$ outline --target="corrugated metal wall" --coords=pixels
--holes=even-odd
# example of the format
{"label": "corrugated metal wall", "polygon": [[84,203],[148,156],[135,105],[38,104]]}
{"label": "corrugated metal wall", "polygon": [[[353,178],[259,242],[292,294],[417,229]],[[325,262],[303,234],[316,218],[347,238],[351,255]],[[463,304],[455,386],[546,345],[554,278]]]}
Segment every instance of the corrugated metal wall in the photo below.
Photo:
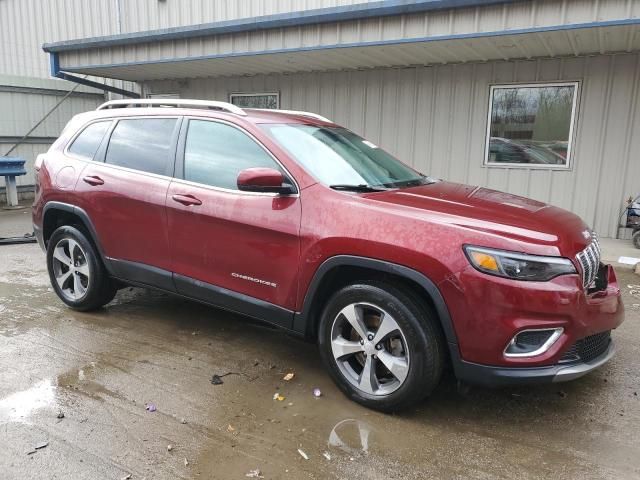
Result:
{"label": "corrugated metal wall", "polygon": [[[62,81],[0,76],[0,112],[4,112],[0,117],[0,155],[3,155],[52,108],[57,104],[73,85]],[[104,101],[104,96],[98,91],[84,87],[80,87],[49,116],[45,122],[30,134],[29,142],[18,147],[11,155],[23,157],[27,160],[27,175],[16,178],[18,185],[34,185],[33,166],[37,154],[45,152],[72,116],[82,111],[91,110]],[[0,187],[4,185],[4,177],[0,177]]]}
{"label": "corrugated metal wall", "polygon": [[[498,62],[362,71],[187,80],[181,83],[169,81],[145,83],[146,90],[153,93],[178,92],[184,97],[225,100],[231,92],[281,91],[281,108],[301,109],[321,113],[365,136],[425,173],[453,181],[481,185],[538,199],[576,212],[604,236],[615,236],[618,215],[627,196],[640,193],[640,64],[640,54],[627,54],[530,61]],[[489,87],[493,83],[552,81],[577,79],[582,82],[573,161],[570,171],[518,168],[488,168],[483,166]]]}
{"label": "corrugated metal wall", "polygon": [[378,0],[215,0],[168,0],[164,1],[152,0],[121,0],[123,16],[123,32],[130,32],[221,21],[306,10],[367,3]]}
{"label": "corrugated metal wall", "polygon": [[54,41],[93,36],[109,35],[117,33],[117,19],[114,0],[0,0],[0,73],[7,74],[46,78],[50,77],[48,56],[42,49],[43,43]]}

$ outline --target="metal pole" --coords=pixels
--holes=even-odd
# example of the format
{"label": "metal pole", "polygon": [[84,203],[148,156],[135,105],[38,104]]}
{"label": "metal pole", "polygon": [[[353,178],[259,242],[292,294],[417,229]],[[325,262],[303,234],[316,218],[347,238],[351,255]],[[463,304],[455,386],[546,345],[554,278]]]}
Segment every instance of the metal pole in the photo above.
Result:
{"label": "metal pole", "polygon": [[10,175],[5,177],[6,189],[7,205],[10,207],[14,207],[18,206],[18,198],[17,193],[16,176]]}

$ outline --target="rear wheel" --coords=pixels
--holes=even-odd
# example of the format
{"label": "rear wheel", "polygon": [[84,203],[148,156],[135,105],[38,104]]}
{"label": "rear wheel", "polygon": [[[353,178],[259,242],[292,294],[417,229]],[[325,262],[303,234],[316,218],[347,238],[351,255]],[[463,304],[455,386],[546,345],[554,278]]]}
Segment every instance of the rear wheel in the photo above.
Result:
{"label": "rear wheel", "polygon": [[385,283],[363,283],[346,287],[334,294],[327,304],[320,322],[319,341],[322,357],[338,386],[353,400],[368,407],[384,411],[392,411],[405,408],[421,400],[431,392],[439,382],[444,362],[444,343],[434,315],[416,296]]}
{"label": "rear wheel", "polygon": [[633,234],[632,239],[633,243],[636,248],[640,249],[640,229]]}
{"label": "rear wheel", "polygon": [[99,308],[108,303],[114,298],[117,290],[115,283],[109,277],[94,247],[83,232],[72,226],[62,226],[55,230],[49,240],[47,250],[47,265],[51,284],[59,298],[70,307],[77,310],[86,311]]}

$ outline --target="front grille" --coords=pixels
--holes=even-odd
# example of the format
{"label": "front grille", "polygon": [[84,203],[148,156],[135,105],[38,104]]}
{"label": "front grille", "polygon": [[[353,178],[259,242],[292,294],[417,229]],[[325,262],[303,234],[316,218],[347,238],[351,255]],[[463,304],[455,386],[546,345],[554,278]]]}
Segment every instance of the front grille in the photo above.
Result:
{"label": "front grille", "polygon": [[582,251],[577,254],[576,257],[582,269],[582,274],[583,286],[588,289],[594,282],[598,273],[600,262],[601,252],[597,236],[593,231],[592,236],[593,239],[590,245]]}
{"label": "front grille", "polygon": [[611,339],[611,331],[607,331],[601,333],[589,336],[575,342],[563,355],[560,360],[561,363],[573,362],[578,361],[588,362],[602,355],[608,349]]}

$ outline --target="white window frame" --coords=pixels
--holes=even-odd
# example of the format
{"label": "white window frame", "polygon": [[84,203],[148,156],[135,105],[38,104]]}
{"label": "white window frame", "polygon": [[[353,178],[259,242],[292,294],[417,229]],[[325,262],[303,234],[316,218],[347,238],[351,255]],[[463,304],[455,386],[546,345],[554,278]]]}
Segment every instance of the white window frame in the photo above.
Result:
{"label": "white window frame", "polygon": [[[276,92],[237,92],[229,94],[229,103],[234,104],[233,99],[237,97],[246,97],[265,96],[267,95],[272,96],[276,96],[277,102],[276,109],[280,109],[280,91]],[[239,107],[242,108],[244,107]]]}
{"label": "white window frame", "polygon": [[[487,124],[485,136],[485,146],[483,166],[490,168],[531,169],[558,170],[571,170],[573,162],[573,148],[575,139],[576,123],[578,116],[578,101],[581,89],[581,81],[574,81],[548,82],[522,83],[510,83],[490,85],[488,105]],[[561,87],[562,86],[570,86],[574,87],[574,92],[568,140],[566,164],[562,165],[529,164],[517,163],[501,163],[489,161],[489,152],[491,133],[491,125],[494,91],[498,89],[519,88]]]}
{"label": "white window frame", "polygon": [[167,92],[165,93],[147,93],[146,98],[151,99],[180,99],[180,93],[176,92]]}

